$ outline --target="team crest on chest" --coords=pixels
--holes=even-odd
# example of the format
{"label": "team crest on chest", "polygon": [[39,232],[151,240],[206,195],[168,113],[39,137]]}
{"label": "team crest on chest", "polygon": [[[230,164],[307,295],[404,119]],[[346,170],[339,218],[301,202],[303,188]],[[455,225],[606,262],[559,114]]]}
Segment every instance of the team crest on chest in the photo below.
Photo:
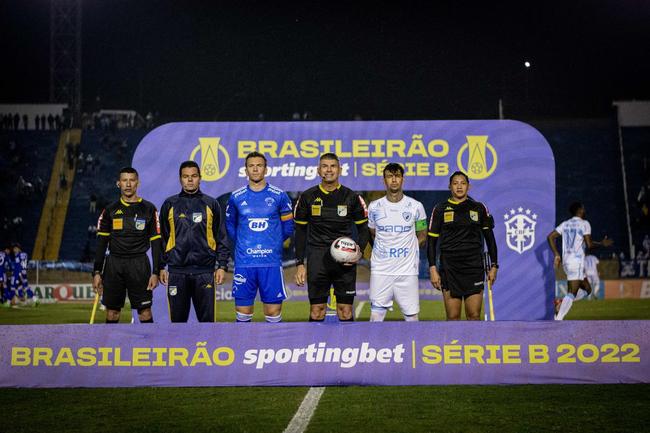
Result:
{"label": "team crest on chest", "polygon": [[402,215],[403,219],[407,222],[410,222],[411,218],[412,218],[412,214],[409,212],[403,212]]}
{"label": "team crest on chest", "polygon": [[202,222],[203,216],[203,214],[201,213],[193,213],[192,216],[192,220],[194,223],[198,223]]}
{"label": "team crest on chest", "polygon": [[135,228],[140,231],[144,230],[146,225],[146,220],[142,219],[136,219],[135,222]]}
{"label": "team crest on chest", "polygon": [[348,208],[347,205],[338,205],[337,208],[337,215],[341,217],[343,217],[347,216],[348,212]]}
{"label": "team crest on chest", "polygon": [[265,201],[267,205],[267,206],[271,207],[274,204],[275,200],[271,197],[267,197],[266,199],[265,197]]}
{"label": "team crest on chest", "polygon": [[478,222],[478,213],[479,212],[470,210],[469,213],[470,219],[473,221]]}

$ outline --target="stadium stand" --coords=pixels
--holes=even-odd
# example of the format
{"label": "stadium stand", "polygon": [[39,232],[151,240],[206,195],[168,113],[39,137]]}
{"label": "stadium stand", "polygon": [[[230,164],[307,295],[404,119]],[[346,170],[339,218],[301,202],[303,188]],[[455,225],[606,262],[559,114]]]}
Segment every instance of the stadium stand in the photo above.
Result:
{"label": "stadium stand", "polygon": [[[634,245],[637,252],[644,251],[642,243],[645,236],[650,234],[650,184],[650,128],[644,127],[622,128],[622,141],[625,154],[626,176],[628,195],[630,203],[630,212]],[[646,208],[642,209],[645,204]]]}
{"label": "stadium stand", "polygon": [[[0,181],[3,186],[0,190],[0,221],[2,221],[1,240],[3,244],[17,241],[21,243],[24,250],[29,252],[33,250],[37,229],[44,204],[46,188],[50,180],[52,164],[57,147],[59,131],[2,131],[0,135],[0,148],[3,156],[0,160]],[[18,182],[21,176],[25,181],[24,188],[18,188]],[[22,223],[17,225],[12,223],[16,217],[21,217]]]}

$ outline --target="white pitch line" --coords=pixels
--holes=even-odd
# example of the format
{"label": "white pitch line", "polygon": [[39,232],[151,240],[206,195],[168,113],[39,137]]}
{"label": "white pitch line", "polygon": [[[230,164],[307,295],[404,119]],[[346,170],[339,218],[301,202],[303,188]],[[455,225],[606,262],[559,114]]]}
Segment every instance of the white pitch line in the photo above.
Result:
{"label": "white pitch line", "polygon": [[321,397],[326,387],[311,387],[304,398],[300,406],[284,432],[285,433],[304,433],[313,415]]}
{"label": "white pitch line", "polygon": [[355,317],[354,315],[355,320],[358,318],[362,310],[364,305],[365,305],[366,301],[362,301],[358,303],[358,304],[355,311]]}

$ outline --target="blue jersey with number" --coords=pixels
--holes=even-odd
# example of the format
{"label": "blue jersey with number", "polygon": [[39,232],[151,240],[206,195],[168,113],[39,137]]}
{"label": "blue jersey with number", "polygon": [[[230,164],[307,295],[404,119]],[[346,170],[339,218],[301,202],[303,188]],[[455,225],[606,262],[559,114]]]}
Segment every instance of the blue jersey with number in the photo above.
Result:
{"label": "blue jersey with number", "polygon": [[294,227],[291,201],[285,192],[267,183],[263,191],[253,191],[247,186],[233,192],[228,202],[226,210],[226,229],[233,244],[235,267],[263,267],[280,265],[282,261],[282,242],[293,234]]}
{"label": "blue jersey with number", "polygon": [[6,259],[7,259],[6,254],[4,251],[0,251],[0,280],[4,280],[5,276],[6,266],[7,266]]}
{"label": "blue jersey with number", "polygon": [[24,252],[20,252],[14,256],[13,263],[13,274],[16,275],[20,273],[23,273],[27,271],[28,261],[28,255]]}

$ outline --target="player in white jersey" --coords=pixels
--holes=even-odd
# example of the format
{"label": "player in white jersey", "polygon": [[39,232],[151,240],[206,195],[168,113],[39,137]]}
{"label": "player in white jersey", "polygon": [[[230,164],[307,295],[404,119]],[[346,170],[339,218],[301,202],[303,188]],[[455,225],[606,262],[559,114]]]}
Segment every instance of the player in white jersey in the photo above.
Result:
{"label": "player in white jersey", "polygon": [[[548,235],[547,240],[554,254],[554,266],[558,267],[562,263],[568,282],[568,293],[563,299],[554,320],[562,320],[569,311],[574,300],[578,301],[591,293],[591,287],[585,279],[584,265],[585,255],[585,247],[590,249],[599,246],[609,246],[613,242],[606,238],[599,242],[591,240],[591,226],[585,218],[586,213],[583,205],[577,201],[570,205],[569,210],[572,218],[563,222]],[[556,241],[558,237],[562,237],[562,256],[558,251]]]}
{"label": "player in white jersey", "polygon": [[383,171],[384,182],[386,186],[386,196],[371,202],[368,208],[369,215],[368,226],[374,242],[371,261],[370,290],[371,312],[370,321],[383,321],[387,311],[393,304],[393,299],[397,302],[406,321],[417,321],[419,310],[418,270],[419,266],[419,246],[425,244],[427,224],[423,204],[403,194],[404,168],[398,164],[390,162]]}
{"label": "player in white jersey", "polygon": [[600,290],[600,280],[598,271],[597,266],[599,262],[598,258],[592,254],[588,254],[585,258],[584,266],[585,274],[585,279],[592,289],[592,298],[597,300]]}

